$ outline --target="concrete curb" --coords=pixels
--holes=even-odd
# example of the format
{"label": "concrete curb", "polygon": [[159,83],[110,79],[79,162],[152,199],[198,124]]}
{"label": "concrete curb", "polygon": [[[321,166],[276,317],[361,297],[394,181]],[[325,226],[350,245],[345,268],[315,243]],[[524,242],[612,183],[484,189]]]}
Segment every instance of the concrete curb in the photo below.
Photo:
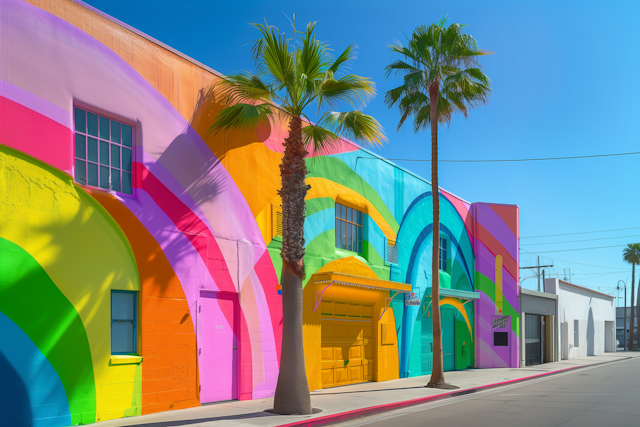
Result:
{"label": "concrete curb", "polygon": [[620,359],[587,365],[581,365],[538,374],[511,380],[474,387],[445,393],[441,394],[369,407],[324,416],[312,419],[303,420],[281,425],[278,427],[317,427],[331,425],[395,410],[407,407],[436,401],[448,398],[462,396],[473,393],[507,385],[562,373],[578,369],[596,366],[634,358],[632,356]]}

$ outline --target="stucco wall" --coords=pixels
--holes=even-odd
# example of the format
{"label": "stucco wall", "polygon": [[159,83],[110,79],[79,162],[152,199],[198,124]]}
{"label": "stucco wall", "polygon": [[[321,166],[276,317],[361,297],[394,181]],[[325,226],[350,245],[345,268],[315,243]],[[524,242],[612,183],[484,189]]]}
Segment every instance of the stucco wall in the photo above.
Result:
{"label": "stucco wall", "polygon": [[[558,295],[558,333],[559,341],[558,358],[561,359],[562,348],[568,348],[568,358],[573,358],[597,355],[605,352],[605,321],[615,322],[616,318],[615,311],[614,297],[609,297],[599,293],[567,284],[557,279],[546,279],[545,284],[547,291]],[[578,320],[578,347],[574,345],[574,320]],[[562,325],[567,322],[568,333],[565,341],[561,333]]]}

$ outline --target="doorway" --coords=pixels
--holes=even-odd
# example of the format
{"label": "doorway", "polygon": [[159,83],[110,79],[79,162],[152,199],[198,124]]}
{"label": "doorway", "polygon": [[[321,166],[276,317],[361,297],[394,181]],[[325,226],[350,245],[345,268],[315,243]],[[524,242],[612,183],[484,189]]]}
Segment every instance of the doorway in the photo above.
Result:
{"label": "doorway", "polygon": [[238,399],[238,357],[239,353],[237,331],[237,295],[217,292],[201,291],[199,300],[197,325],[198,339],[198,360],[200,368],[200,397],[201,403],[208,403]]}
{"label": "doorway", "polygon": [[334,300],[332,301],[322,301],[321,316],[321,346],[322,362],[321,371],[323,388],[345,385],[370,381],[374,379],[373,371],[375,360],[374,353],[375,349],[374,334],[373,304],[356,301]]}
{"label": "doorway", "polygon": [[530,314],[525,314],[525,365],[528,366],[536,365],[546,363],[546,327],[545,316]]}
{"label": "doorway", "polygon": [[456,366],[455,361],[455,313],[454,309],[446,307],[448,308],[441,308],[441,320],[442,340],[443,362],[443,371],[454,371]]}

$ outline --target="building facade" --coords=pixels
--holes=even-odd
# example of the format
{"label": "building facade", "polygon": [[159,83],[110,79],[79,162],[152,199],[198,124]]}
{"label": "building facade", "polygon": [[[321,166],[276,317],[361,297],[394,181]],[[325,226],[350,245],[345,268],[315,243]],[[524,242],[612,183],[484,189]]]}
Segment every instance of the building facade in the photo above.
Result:
{"label": "building facade", "polygon": [[556,334],[558,341],[556,360],[565,360],[580,357],[590,356],[616,351],[616,341],[615,324],[616,320],[615,297],[557,279],[545,279],[545,291],[558,296]]}
{"label": "building facade", "polygon": [[[5,0],[0,6],[2,60],[0,68],[0,361],[2,402],[12,411],[1,411],[0,420],[7,425],[59,426],[82,424],[233,399],[259,399],[274,395],[282,337],[279,171],[287,125],[276,123],[250,131],[208,134],[208,127],[222,104],[214,85],[224,76],[81,2],[69,0]],[[306,366],[310,389],[428,374],[432,369],[431,274],[432,188],[427,181],[343,139],[331,151],[309,154],[304,295],[304,330]],[[519,366],[518,206],[469,202],[441,189],[440,285],[445,370]]]}

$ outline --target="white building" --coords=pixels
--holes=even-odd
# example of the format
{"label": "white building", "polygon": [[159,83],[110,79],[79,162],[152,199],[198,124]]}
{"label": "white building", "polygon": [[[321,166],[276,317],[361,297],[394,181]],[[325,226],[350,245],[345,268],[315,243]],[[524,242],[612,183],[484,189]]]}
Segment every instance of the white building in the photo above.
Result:
{"label": "white building", "polygon": [[545,287],[545,292],[557,295],[557,312],[555,317],[557,320],[556,335],[559,339],[556,360],[563,360],[580,357],[589,356],[616,351],[615,325],[616,321],[615,298],[612,296],[556,279],[546,279],[544,283]]}

